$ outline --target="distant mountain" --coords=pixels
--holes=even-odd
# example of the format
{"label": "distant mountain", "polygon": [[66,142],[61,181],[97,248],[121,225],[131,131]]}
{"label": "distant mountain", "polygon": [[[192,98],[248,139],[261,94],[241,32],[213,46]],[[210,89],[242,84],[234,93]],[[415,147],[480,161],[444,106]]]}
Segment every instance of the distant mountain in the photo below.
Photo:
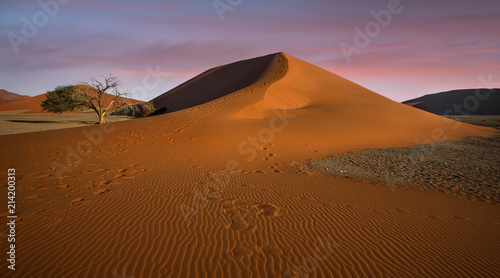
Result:
{"label": "distant mountain", "polygon": [[3,89],[0,89],[0,104],[5,103],[6,103],[30,97],[30,96],[16,94]]}
{"label": "distant mountain", "polygon": [[434,114],[443,115],[500,115],[500,89],[464,89],[425,95],[421,97],[402,102],[402,103]]}

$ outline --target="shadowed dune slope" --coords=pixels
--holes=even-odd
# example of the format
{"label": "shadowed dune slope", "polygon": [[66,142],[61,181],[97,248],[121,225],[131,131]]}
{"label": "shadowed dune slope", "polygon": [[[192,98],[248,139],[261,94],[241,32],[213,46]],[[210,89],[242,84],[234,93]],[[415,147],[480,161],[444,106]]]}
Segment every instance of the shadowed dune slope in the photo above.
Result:
{"label": "shadowed dune slope", "polygon": [[425,111],[439,115],[500,115],[500,89],[466,89],[464,90],[456,90],[427,95],[402,102],[403,103]]}
{"label": "shadowed dune slope", "polygon": [[275,54],[237,62],[208,70],[201,74],[152,100],[153,104],[158,108],[163,106],[167,107],[169,112],[177,111],[202,104],[232,93],[249,86],[257,80],[265,70],[276,55]]}

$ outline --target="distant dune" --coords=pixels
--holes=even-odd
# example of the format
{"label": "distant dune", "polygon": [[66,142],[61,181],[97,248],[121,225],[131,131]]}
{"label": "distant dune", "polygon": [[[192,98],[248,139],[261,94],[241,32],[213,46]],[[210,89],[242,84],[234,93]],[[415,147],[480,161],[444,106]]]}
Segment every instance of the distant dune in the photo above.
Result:
{"label": "distant dune", "polygon": [[16,94],[3,89],[0,89],[0,104],[14,101],[26,98],[29,98],[29,96]]}
{"label": "distant dune", "polygon": [[424,95],[424,96],[402,102],[403,103],[425,111],[439,115],[500,115],[500,89],[465,89],[463,90],[455,90],[433,94]]}
{"label": "distant dune", "polygon": [[[22,113],[37,114],[41,114],[49,113],[51,112],[44,111],[41,106],[41,102],[46,99],[46,93],[32,97],[29,97],[17,100],[11,102],[5,103],[0,104],[0,111],[1,111],[27,110]],[[131,105],[141,103],[141,101],[131,99],[127,99]],[[106,99],[105,103],[109,103],[113,97],[109,94]]]}
{"label": "distant dune", "polygon": [[40,105],[42,101],[46,99],[46,94],[42,94],[32,97],[30,97],[10,102],[6,103],[0,104],[0,111],[23,110],[27,110],[23,113],[49,113],[47,112],[42,110],[42,108]]}
{"label": "distant dune", "polygon": [[[133,120],[60,130],[0,136],[1,169],[15,168],[18,181],[16,200],[19,204],[19,242],[17,277],[221,277],[497,277],[500,272],[498,207],[486,203],[465,201],[442,193],[400,188],[392,190],[385,185],[316,172],[307,167],[306,161],[330,155],[370,148],[400,147],[444,140],[456,140],[468,136],[497,134],[497,129],[459,123],[391,100],[323,69],[284,53],[277,53],[212,69],[155,99],[157,106],[166,106],[172,113]],[[0,271],[0,277],[12,276],[11,270],[4,266]],[[0,250],[9,250],[7,240],[0,241]],[[7,196],[7,186],[2,186],[0,196]],[[7,217],[7,205],[0,214]]]}

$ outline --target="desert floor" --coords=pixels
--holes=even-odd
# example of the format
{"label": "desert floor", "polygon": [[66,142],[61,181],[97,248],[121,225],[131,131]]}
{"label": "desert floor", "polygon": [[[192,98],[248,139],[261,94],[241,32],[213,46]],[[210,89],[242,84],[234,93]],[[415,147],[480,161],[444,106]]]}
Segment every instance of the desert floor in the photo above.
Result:
{"label": "desert floor", "polygon": [[[23,110],[18,110],[16,111],[0,111],[0,135],[23,133],[67,128],[78,127],[95,124],[98,120],[97,114],[93,111],[89,112],[82,112],[58,114],[22,114]],[[113,122],[116,121],[127,120],[128,116],[106,115],[104,120]]]}

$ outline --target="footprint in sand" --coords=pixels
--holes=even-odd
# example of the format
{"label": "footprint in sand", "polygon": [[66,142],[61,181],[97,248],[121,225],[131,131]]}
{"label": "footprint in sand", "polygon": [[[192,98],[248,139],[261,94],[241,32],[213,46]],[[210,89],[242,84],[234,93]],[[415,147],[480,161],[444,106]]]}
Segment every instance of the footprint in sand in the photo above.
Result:
{"label": "footprint in sand", "polygon": [[108,189],[99,189],[95,192],[94,193],[94,194],[99,195],[104,193],[110,190]]}
{"label": "footprint in sand", "polygon": [[267,244],[269,245],[265,245],[260,248],[261,252],[267,255],[280,255],[282,252],[282,250],[276,246]]}
{"label": "footprint in sand", "polygon": [[229,228],[236,231],[241,231],[247,229],[249,226],[246,222],[242,221],[236,221],[232,220],[234,221],[227,227]]}
{"label": "footprint in sand", "polygon": [[260,210],[259,214],[265,216],[272,216],[274,217],[281,216],[285,213],[275,206],[270,204],[260,204],[255,207]]}
{"label": "footprint in sand", "polygon": [[253,207],[252,203],[244,200],[235,200],[225,200],[220,203],[225,203],[223,208],[225,213],[228,215],[231,223],[226,227],[235,231],[241,231],[250,232],[254,230],[254,226],[255,222],[251,215],[256,212],[252,211]]}
{"label": "footprint in sand", "polygon": [[275,173],[280,173],[281,171],[277,169],[276,170],[276,166],[271,166],[268,168],[272,170],[270,171],[273,171]]}
{"label": "footprint in sand", "polygon": [[85,199],[83,198],[76,198],[72,200],[71,201],[72,204],[76,204],[81,202]]}
{"label": "footprint in sand", "polygon": [[397,212],[404,213],[413,213],[412,211],[407,209],[398,208],[394,210]]}
{"label": "footprint in sand", "polygon": [[252,171],[252,173],[264,174],[265,172],[266,171],[258,170],[254,170],[256,171]]}
{"label": "footprint in sand", "polygon": [[100,181],[98,185],[100,186],[105,185],[107,185],[111,183],[111,181]]}
{"label": "footprint in sand", "polygon": [[31,201],[36,199],[40,197],[39,195],[31,195],[33,196],[29,196],[24,199],[26,201]]}
{"label": "footprint in sand", "polygon": [[32,213],[34,214],[38,214],[46,210],[44,209],[39,209],[34,212]]}
{"label": "footprint in sand", "polygon": [[253,250],[249,248],[242,246],[237,246],[232,250],[232,254],[237,257],[247,256],[251,256],[253,254]]}

